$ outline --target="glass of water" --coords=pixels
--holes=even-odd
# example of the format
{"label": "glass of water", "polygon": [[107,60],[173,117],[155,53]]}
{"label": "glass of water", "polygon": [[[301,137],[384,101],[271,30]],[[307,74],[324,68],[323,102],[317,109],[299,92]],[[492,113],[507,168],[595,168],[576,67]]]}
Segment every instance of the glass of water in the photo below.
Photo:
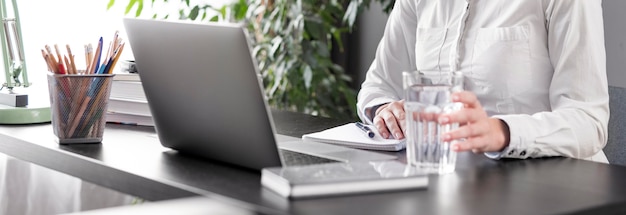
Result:
{"label": "glass of water", "polygon": [[451,92],[463,91],[463,76],[461,72],[439,71],[413,71],[411,72],[403,72],[403,81],[405,104],[406,119],[407,163],[431,173],[437,173],[442,174],[454,172],[456,160],[456,152],[453,151],[451,146],[453,142],[442,141],[442,135],[454,129],[458,128],[458,124],[439,125],[438,121],[439,115],[452,112],[462,108],[464,104],[451,102]]}

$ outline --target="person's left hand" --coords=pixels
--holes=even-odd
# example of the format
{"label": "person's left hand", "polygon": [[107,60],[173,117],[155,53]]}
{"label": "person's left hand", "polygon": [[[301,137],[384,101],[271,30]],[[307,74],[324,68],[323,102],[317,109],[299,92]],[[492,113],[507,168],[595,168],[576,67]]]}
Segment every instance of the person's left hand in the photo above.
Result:
{"label": "person's left hand", "polygon": [[452,102],[459,102],[464,104],[464,108],[458,111],[452,113],[440,115],[438,119],[440,124],[444,124],[459,123],[459,128],[444,134],[443,135],[443,141],[448,141],[459,140],[452,147],[457,152],[470,150],[476,153],[485,152],[495,152],[503,150],[509,144],[509,129],[505,122],[501,121],[500,119],[488,117],[477,98],[473,93],[465,91],[452,94]]}

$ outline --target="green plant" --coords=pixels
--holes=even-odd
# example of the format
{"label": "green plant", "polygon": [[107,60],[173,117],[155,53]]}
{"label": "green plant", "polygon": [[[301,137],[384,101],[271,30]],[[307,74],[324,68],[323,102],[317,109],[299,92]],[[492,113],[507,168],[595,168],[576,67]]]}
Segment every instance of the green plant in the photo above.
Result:
{"label": "green plant", "polygon": [[[354,25],[358,13],[370,4],[372,0],[238,0],[225,5],[194,3],[187,0],[180,0],[179,5],[178,18],[202,21],[224,21],[245,23],[253,40],[253,53],[256,58],[262,73],[265,89],[270,105],[277,108],[299,111],[315,115],[354,119],[356,118],[356,93],[349,85],[351,79],[342,68],[331,60],[331,49],[336,48],[343,52],[343,43],[342,36],[350,32]],[[144,0],[128,0],[125,13],[130,13],[135,7],[135,16],[140,16],[144,8]],[[394,0],[375,0],[382,3],[387,12],[391,10]],[[168,18],[171,14],[153,14],[151,18]],[[108,9],[114,5],[115,0],[109,0]],[[151,0],[150,6],[154,7],[155,0]]]}

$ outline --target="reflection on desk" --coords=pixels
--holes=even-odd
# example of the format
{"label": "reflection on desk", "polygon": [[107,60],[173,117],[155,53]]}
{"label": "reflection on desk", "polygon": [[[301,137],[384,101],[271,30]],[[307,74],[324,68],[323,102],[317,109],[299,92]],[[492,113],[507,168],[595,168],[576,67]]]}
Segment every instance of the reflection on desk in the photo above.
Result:
{"label": "reflection on desk", "polygon": [[138,202],[138,198],[86,182],[78,178],[67,175],[10,157],[0,154],[0,203],[0,214],[52,214],[65,213],[89,210],[128,205],[134,202]]}
{"label": "reflection on desk", "polygon": [[102,209],[76,213],[72,215],[136,215],[142,214],[157,215],[202,215],[221,214],[244,215],[252,215],[261,214],[249,209],[223,203],[209,198],[197,197],[187,198],[174,200],[162,201],[154,203],[147,203],[141,205]]}

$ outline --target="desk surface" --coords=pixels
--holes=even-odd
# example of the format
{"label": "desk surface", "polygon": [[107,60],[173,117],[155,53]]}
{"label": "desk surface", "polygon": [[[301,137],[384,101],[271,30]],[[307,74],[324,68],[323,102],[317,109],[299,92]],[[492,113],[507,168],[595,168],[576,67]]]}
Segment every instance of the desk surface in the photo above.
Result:
{"label": "desk surface", "polygon": [[[522,214],[589,214],[626,213],[626,167],[566,158],[556,158],[521,160],[491,160],[483,156],[470,153],[459,153],[456,173],[441,176],[431,175],[428,189],[418,190],[297,200],[284,199],[260,186],[260,173],[213,161],[181,155],[160,145],[153,129],[149,127],[107,124],[103,144],[79,145],[59,145],[55,144],[50,123],[37,125],[0,126],[0,152],[27,161],[78,177],[90,182],[152,201],[172,199],[201,195],[231,204],[269,214],[417,214]],[[273,111],[278,133],[298,137],[305,133],[321,130],[345,122],[295,113]]]}

